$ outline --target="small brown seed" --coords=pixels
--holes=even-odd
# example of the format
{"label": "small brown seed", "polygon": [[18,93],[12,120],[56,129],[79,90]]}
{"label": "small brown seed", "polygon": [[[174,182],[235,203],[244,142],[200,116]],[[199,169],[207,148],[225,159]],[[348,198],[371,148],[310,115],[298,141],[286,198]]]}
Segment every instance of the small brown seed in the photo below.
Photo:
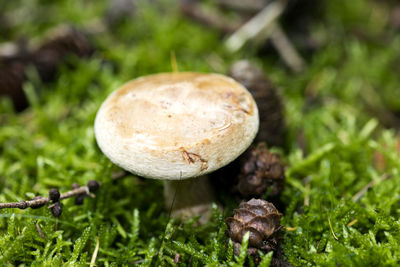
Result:
{"label": "small brown seed", "polygon": [[55,203],[54,204],[51,208],[51,213],[52,211],[53,216],[57,218],[61,216],[62,212],[62,205],[60,201],[59,201]]}
{"label": "small brown seed", "polygon": [[51,188],[49,191],[49,199],[54,203],[56,203],[58,200],[59,202],[60,194],[59,190],[55,188]]}

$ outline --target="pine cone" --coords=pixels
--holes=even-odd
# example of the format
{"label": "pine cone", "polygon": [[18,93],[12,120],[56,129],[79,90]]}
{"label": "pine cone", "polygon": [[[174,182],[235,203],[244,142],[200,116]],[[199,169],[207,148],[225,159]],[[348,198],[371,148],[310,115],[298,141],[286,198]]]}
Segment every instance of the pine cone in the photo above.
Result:
{"label": "pine cone", "polygon": [[261,197],[265,192],[269,191],[269,197],[274,198],[279,197],[284,188],[285,180],[284,168],[279,154],[270,153],[264,143],[260,143],[255,147],[251,147],[241,158],[241,168],[238,180],[237,189],[242,196],[246,196]]}
{"label": "pine cone", "polygon": [[10,97],[14,104],[16,110],[21,111],[28,106],[28,102],[22,88],[23,84],[27,78],[25,74],[26,66],[33,65],[37,68],[38,73],[43,82],[48,82],[54,79],[58,67],[61,63],[65,63],[67,56],[72,54],[78,57],[88,57],[95,51],[84,34],[76,30],[70,28],[58,30],[58,35],[47,41],[34,51],[25,44],[19,45],[18,49],[9,55],[0,55],[0,97],[5,96]]}
{"label": "pine cone", "polygon": [[10,97],[14,104],[16,110],[20,111],[24,109],[28,106],[28,102],[22,88],[23,83],[26,79],[25,72],[25,65],[28,64],[29,60],[28,56],[25,57],[15,56],[8,57],[4,56],[0,56],[0,97],[5,96]]}
{"label": "pine cone", "polygon": [[280,220],[281,216],[273,204],[264,200],[256,199],[252,199],[247,202],[243,202],[239,205],[239,209],[234,210],[234,216],[229,218],[225,221],[228,227],[228,234],[233,243],[234,253],[235,255],[239,255],[241,243],[244,235],[248,232],[250,233],[247,253],[254,259],[255,264],[259,264],[260,260],[258,251],[265,253],[272,251],[278,251],[282,239],[281,236],[281,229]]}
{"label": "pine cone", "polygon": [[61,28],[55,30],[59,31],[51,39],[47,41],[34,52],[34,57],[33,62],[42,80],[46,82],[53,80],[55,76],[57,68],[61,62],[63,63],[68,55],[75,55],[78,57],[89,57],[94,51],[93,47],[83,33],[73,28]]}
{"label": "pine cone", "polygon": [[127,20],[134,15],[135,9],[135,4],[136,3],[131,0],[109,0],[108,3],[108,7],[106,11],[105,18],[106,16],[106,22],[112,29],[112,27],[116,27],[122,22]]}
{"label": "pine cone", "polygon": [[246,60],[240,60],[232,65],[232,66],[228,74],[248,89],[253,96],[258,106],[260,119],[260,126],[259,131],[255,139],[255,142],[266,142],[270,146],[283,146],[284,120],[283,107],[281,99],[275,88],[268,79],[259,67]]}

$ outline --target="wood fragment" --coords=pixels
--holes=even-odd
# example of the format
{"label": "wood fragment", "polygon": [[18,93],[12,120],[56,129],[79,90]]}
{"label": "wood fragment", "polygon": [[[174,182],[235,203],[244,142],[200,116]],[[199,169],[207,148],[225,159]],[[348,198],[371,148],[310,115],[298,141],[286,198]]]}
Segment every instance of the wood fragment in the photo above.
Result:
{"label": "wood fragment", "polygon": [[376,185],[379,182],[381,182],[393,176],[389,174],[384,174],[376,181],[374,180],[370,182],[365,186],[357,193],[353,196],[352,200],[355,202],[359,201],[361,198],[368,190],[369,189]]}
{"label": "wood fragment", "polygon": [[[47,197],[38,196],[34,198],[35,199],[24,201],[16,202],[4,203],[0,203],[0,209],[9,208],[14,208],[25,209],[29,207],[32,208],[38,208],[51,202],[51,200]],[[89,196],[94,197],[94,195],[90,193],[89,186],[85,185],[69,191],[60,195],[60,200],[81,195]],[[49,208],[53,207],[51,205]]]}
{"label": "wood fragment", "polygon": [[116,181],[117,180],[125,177],[129,175],[130,173],[126,171],[122,170],[122,171],[112,173],[111,178],[112,181]]}
{"label": "wood fragment", "polygon": [[39,224],[40,223],[36,223],[36,227],[39,234],[41,238],[46,239],[46,238]]}
{"label": "wood fragment", "polygon": [[181,6],[181,11],[184,15],[209,27],[217,29],[224,34],[230,33],[236,30],[241,24],[241,22],[229,20],[225,18],[218,13],[207,9],[195,3],[191,2],[184,2]]}
{"label": "wood fragment", "polygon": [[268,5],[236,31],[226,40],[225,45],[230,52],[235,52],[241,49],[248,40],[256,38],[261,33],[265,33],[274,26],[274,23],[279,17],[282,13],[285,7],[284,1],[274,1]]}
{"label": "wood fragment", "polygon": [[297,73],[304,71],[306,65],[303,59],[296,50],[291,42],[281,27],[277,22],[271,35],[271,41],[281,57],[288,67],[293,71]]}
{"label": "wood fragment", "polygon": [[310,183],[308,182],[305,186],[306,191],[305,189],[304,207],[305,206],[307,206],[308,207],[310,203]]}
{"label": "wood fragment", "polygon": [[260,11],[263,8],[273,0],[245,0],[247,1],[239,0],[216,0],[216,3],[224,7],[236,10],[240,12],[244,12],[253,13]]}

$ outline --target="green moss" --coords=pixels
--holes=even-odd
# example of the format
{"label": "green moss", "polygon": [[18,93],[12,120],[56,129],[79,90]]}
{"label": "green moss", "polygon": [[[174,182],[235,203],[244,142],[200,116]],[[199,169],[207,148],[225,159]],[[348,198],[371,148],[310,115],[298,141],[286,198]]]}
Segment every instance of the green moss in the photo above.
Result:
{"label": "green moss", "polygon": [[[57,187],[63,192],[69,190],[74,182],[83,184],[94,178],[103,184],[94,199],[87,198],[82,206],[75,206],[72,199],[63,201],[63,213],[59,220],[54,219],[48,209],[0,210],[0,265],[84,266],[89,264],[98,238],[99,248],[96,263],[106,266],[168,266],[241,266],[246,260],[246,253],[233,257],[232,244],[226,240],[224,217],[231,214],[228,209],[223,216],[216,208],[212,222],[201,227],[196,226],[195,219],[180,224],[169,219],[162,200],[162,184],[156,181],[143,181],[134,176],[115,182],[111,181],[111,173],[119,170],[98,149],[93,136],[93,122],[97,109],[108,94],[124,82],[140,75],[171,70],[171,52],[175,53],[180,70],[212,71],[225,72],[233,60],[243,57],[253,59],[262,64],[284,96],[288,128],[287,149],[282,152],[288,165],[287,184],[282,200],[286,207],[282,222],[286,228],[284,251],[290,262],[297,266],[318,265],[329,266],[398,265],[400,261],[400,208],[400,163],[396,132],[382,127],[378,110],[399,110],[400,104],[398,95],[400,80],[396,66],[400,51],[399,38],[386,24],[389,9],[376,1],[326,1],[327,12],[323,23],[312,26],[313,33],[323,35],[327,43],[308,60],[308,70],[300,75],[289,74],[275,59],[244,51],[231,56],[225,49],[218,34],[177,15],[176,6],[167,4],[155,9],[145,4],[139,5],[137,14],[114,30],[94,37],[93,41],[99,49],[90,60],[71,58],[72,68],[62,67],[57,80],[50,84],[42,84],[33,69],[28,70],[29,81],[23,87],[32,107],[20,114],[15,114],[9,100],[0,100],[0,202],[20,201],[36,194],[47,195],[49,187]],[[43,37],[48,29],[60,23],[71,22],[81,27],[105,13],[106,1],[32,1],[23,5],[21,1],[10,1],[3,6],[9,14],[25,14],[9,33],[8,38],[22,35]],[[352,200],[371,180],[376,182],[358,201]],[[271,254],[263,256],[262,266],[269,266]],[[298,136],[301,131],[306,141],[301,151]],[[376,164],[376,152],[381,154],[381,167]],[[181,264],[174,263],[175,254],[181,255]],[[363,32],[365,39],[355,34],[355,30]],[[240,251],[245,252],[246,241]]]}

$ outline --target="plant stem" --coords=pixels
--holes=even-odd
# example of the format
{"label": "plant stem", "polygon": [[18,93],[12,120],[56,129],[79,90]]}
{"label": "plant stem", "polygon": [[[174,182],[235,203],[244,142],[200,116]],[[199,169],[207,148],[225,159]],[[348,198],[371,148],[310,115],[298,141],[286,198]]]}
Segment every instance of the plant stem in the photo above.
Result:
{"label": "plant stem", "polygon": [[165,204],[167,209],[171,211],[171,216],[177,218],[189,218],[195,216],[200,215],[199,223],[202,224],[208,221],[211,215],[212,205],[215,201],[215,196],[214,191],[209,181],[208,176],[202,176],[184,180],[165,181],[164,186]]}

